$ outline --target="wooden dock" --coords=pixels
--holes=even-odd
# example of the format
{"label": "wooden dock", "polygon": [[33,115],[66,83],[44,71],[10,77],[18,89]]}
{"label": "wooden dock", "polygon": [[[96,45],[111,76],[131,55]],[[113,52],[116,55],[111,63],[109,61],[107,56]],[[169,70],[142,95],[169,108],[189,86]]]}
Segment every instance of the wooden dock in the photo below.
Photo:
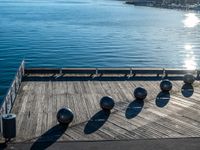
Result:
{"label": "wooden dock", "polygon": [[[95,69],[75,69],[71,68],[65,69],[45,69],[39,68],[31,69],[25,68],[23,78],[10,112],[17,114],[17,137],[13,140],[16,142],[33,142],[32,147],[37,146],[38,142],[46,141],[54,143],[56,141],[91,141],[114,140],[148,139],[173,138],[200,137],[200,84],[198,78],[198,70],[157,69],[133,69],[127,68],[119,69]],[[57,111],[64,106],[71,108],[75,115],[75,118],[68,128],[63,128],[58,125],[56,118]],[[109,115],[100,109],[99,102],[103,96],[112,96],[116,103],[114,108]],[[162,93],[159,86],[160,82],[163,78],[169,78],[173,84],[173,90],[168,94]],[[136,101],[133,95],[134,89],[140,86],[144,87],[148,92],[147,98],[143,101]],[[182,80],[183,75],[188,72],[193,73],[197,79],[192,86],[185,85]]]}

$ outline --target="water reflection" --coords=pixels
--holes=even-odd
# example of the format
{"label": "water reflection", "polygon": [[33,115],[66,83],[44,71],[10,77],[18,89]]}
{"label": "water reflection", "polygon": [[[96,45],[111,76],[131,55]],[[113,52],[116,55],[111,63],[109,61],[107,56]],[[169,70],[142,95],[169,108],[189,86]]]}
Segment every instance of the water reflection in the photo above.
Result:
{"label": "water reflection", "polygon": [[[188,44],[187,43],[184,47],[185,50],[192,50],[193,47],[192,45]],[[192,51],[192,52],[193,52],[194,51]]]}
{"label": "water reflection", "polygon": [[194,47],[190,44],[186,44],[184,47],[185,51],[186,50],[185,54],[186,52],[186,59],[185,57],[184,67],[189,70],[193,70],[196,69],[197,65],[195,61],[195,56],[192,48]]}
{"label": "water reflection", "polygon": [[189,13],[184,15],[186,16],[185,20],[183,20],[184,26],[188,28],[192,28],[196,26],[200,23],[200,19],[197,17],[195,13]]}

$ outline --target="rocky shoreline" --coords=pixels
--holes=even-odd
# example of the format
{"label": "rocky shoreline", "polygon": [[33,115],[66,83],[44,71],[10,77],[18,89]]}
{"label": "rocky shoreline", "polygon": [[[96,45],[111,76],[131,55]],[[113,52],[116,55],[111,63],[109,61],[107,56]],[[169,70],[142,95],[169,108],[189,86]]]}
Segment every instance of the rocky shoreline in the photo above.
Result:
{"label": "rocky shoreline", "polygon": [[189,1],[187,2],[185,1],[181,3],[181,0],[177,1],[173,0],[175,1],[163,0],[126,0],[125,4],[131,4],[137,6],[142,6],[155,7],[171,9],[175,9],[188,10],[193,10],[200,11],[200,0]]}

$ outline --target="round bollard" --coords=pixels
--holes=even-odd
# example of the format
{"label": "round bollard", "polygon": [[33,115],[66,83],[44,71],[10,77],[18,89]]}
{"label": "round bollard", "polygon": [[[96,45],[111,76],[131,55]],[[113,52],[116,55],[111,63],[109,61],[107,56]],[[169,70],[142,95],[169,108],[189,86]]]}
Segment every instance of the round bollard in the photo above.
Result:
{"label": "round bollard", "polygon": [[185,84],[193,84],[194,80],[195,82],[195,77],[191,74],[187,74],[183,76],[185,77],[183,79]]}
{"label": "round bollard", "polygon": [[160,89],[164,92],[169,92],[172,88],[172,84],[169,80],[165,79],[166,80],[162,80],[160,84]]}
{"label": "round bollard", "polygon": [[104,110],[110,110],[114,107],[115,103],[112,97],[108,96],[104,96],[106,97],[102,97],[102,99],[100,101],[100,107]]}
{"label": "round bollard", "polygon": [[3,136],[5,139],[9,139],[17,137],[16,136],[16,115],[14,114],[5,114],[3,115],[2,116],[2,120],[3,132]]}
{"label": "round bollard", "polygon": [[72,109],[66,108],[62,108],[58,111],[57,115],[57,119],[60,124],[69,124],[71,121],[72,123],[72,121],[74,117],[74,115],[72,111],[70,110]]}
{"label": "round bollard", "polygon": [[139,87],[135,89],[134,94],[135,98],[141,100],[145,99],[147,95],[147,93],[146,89],[142,88],[143,87]]}

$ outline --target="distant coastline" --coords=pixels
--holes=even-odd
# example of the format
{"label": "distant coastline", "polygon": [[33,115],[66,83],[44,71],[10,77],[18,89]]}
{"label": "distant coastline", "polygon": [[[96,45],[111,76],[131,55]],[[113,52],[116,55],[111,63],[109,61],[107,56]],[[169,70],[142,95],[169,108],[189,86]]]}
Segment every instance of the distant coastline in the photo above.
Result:
{"label": "distant coastline", "polygon": [[155,7],[164,8],[173,9],[190,10],[195,10],[200,11],[200,0],[126,0],[125,3],[127,4],[131,4],[137,6],[142,6]]}

